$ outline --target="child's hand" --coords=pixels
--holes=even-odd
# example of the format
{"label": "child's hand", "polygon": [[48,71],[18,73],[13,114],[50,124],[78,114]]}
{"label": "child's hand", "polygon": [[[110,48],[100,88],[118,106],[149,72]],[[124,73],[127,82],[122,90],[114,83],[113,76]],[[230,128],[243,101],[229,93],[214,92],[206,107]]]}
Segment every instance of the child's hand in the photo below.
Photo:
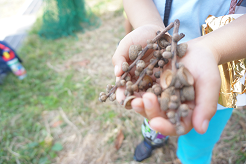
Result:
{"label": "child's hand", "polygon": [[[207,129],[210,120],[215,113],[218,100],[220,85],[220,77],[217,65],[217,60],[214,56],[210,49],[208,49],[205,45],[201,45],[197,42],[193,40],[193,41],[188,42],[188,50],[186,54],[181,61],[189,70],[193,76],[195,81],[194,88],[195,86],[195,101],[189,103],[192,111],[186,118],[182,119],[182,123],[186,133],[190,131],[194,127],[197,132],[201,133],[205,133]],[[150,93],[145,93],[142,97],[134,99],[131,104],[134,110],[150,120],[150,126],[154,129],[165,135],[176,135],[175,126],[171,124],[168,120],[163,117],[164,115],[159,106],[157,98],[154,94]],[[123,72],[121,69],[121,64],[125,61],[129,62],[128,54],[128,50],[131,44],[140,44],[144,47],[146,44],[146,40],[154,38],[155,36],[156,29],[150,26],[144,26],[135,30],[123,39],[120,44],[114,55],[113,60],[116,70],[115,74],[119,77]],[[124,93],[123,89],[119,88],[116,93],[117,100],[120,101],[124,98]]]}

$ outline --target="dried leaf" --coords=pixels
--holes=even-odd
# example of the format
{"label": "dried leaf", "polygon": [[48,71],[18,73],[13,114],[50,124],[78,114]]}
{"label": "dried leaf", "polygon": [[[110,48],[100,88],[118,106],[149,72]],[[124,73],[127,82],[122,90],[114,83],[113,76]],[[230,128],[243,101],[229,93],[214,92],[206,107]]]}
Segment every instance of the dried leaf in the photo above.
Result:
{"label": "dried leaf", "polygon": [[60,126],[63,122],[60,120],[57,121],[52,124],[53,129],[54,128]]}
{"label": "dried leaf", "polygon": [[123,134],[122,130],[120,130],[117,135],[116,139],[115,140],[115,147],[118,151],[121,146],[124,138],[124,134]]}
{"label": "dried leaf", "polygon": [[90,62],[90,61],[86,59],[81,61],[76,62],[72,63],[81,67],[83,67],[87,66]]}

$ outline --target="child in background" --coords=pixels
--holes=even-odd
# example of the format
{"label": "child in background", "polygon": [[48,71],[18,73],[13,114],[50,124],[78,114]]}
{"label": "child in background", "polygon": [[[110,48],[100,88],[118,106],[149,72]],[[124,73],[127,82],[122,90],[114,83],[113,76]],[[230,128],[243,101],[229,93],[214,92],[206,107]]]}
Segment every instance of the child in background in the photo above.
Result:
{"label": "child in background", "polygon": [[[209,0],[190,0],[186,1],[178,0],[168,0],[164,1],[158,0],[124,0],[124,8],[127,14],[128,18],[135,30],[122,39],[113,57],[113,63],[115,66],[115,75],[118,77],[122,75],[121,64],[126,61],[129,62],[128,51],[131,44],[139,44],[146,47],[146,40],[154,38],[157,31],[162,31],[170,22],[174,22],[175,19],[179,19],[181,23],[179,33],[184,33],[186,36],[180,42],[187,42],[188,46],[187,54],[180,60],[189,70],[193,76],[195,81],[195,102],[189,104],[193,111],[189,113],[188,117],[181,121],[187,134],[179,137],[178,144],[177,155],[181,162],[185,164],[209,164],[211,161],[212,151],[232,113],[233,108],[227,108],[217,104],[220,87],[220,75],[218,69],[218,65],[234,60],[246,58],[246,37],[245,33],[246,23],[246,15],[244,15],[225,26],[213,32],[201,37],[201,27],[208,15],[220,16],[227,15],[232,8],[236,5],[237,1],[233,0],[219,0],[215,1]],[[140,98],[134,99],[131,104],[134,110],[149,120],[150,127],[164,135],[176,135],[174,126],[161,116],[161,112],[157,98],[153,93],[146,93]],[[124,89],[119,88],[116,93],[118,102],[124,99]],[[145,144],[141,149],[140,155],[149,152],[152,148]],[[241,5],[246,7],[245,0]],[[168,33],[172,34],[172,28]]]}

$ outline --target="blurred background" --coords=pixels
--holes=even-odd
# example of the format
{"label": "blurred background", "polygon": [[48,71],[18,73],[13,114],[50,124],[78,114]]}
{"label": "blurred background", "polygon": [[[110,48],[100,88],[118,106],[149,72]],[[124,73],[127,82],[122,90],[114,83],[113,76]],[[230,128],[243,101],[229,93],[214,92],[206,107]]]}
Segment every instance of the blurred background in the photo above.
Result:
{"label": "blurred background", "polygon": [[[122,0],[0,0],[0,40],[4,41],[16,52],[22,61],[21,65],[25,68],[27,76],[20,80],[17,76],[10,72],[2,80],[0,87],[0,163],[7,164],[46,164],[55,163],[59,164],[130,163],[134,164],[133,155],[135,146],[142,140],[141,127],[143,118],[134,112],[124,109],[115,102],[99,103],[98,98],[99,93],[105,90],[106,84],[115,84],[114,70],[111,59],[119,42],[125,35],[123,9]],[[242,109],[237,109],[230,120],[219,142],[216,146],[213,155],[213,164],[233,163],[240,164],[246,161],[246,111]],[[170,164],[175,163],[176,158],[177,137],[171,137],[168,144],[154,152],[152,157],[142,163],[161,163]]]}

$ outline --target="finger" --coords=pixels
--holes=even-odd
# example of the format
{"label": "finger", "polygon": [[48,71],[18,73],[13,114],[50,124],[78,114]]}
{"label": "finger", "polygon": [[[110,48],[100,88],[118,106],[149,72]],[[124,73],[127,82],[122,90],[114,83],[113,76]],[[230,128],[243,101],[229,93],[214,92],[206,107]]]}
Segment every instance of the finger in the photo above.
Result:
{"label": "finger", "polygon": [[192,119],[194,128],[197,132],[202,134],[206,132],[208,127],[209,122],[214,115],[217,109],[217,104],[219,95],[220,85],[220,78],[218,69],[213,69],[213,74],[209,73],[210,71],[209,70],[198,79],[197,79],[195,87],[196,100],[196,105],[194,110]]}
{"label": "finger", "polygon": [[143,95],[143,101],[145,110],[147,117],[149,120],[155,117],[163,116],[163,113],[161,111],[158,100],[156,95],[152,93],[147,93]]}
{"label": "finger", "polygon": [[118,89],[117,87],[116,94],[116,99],[121,105],[121,102],[125,100],[125,94],[124,93],[125,89],[123,87],[119,87]]}
{"label": "finger", "polygon": [[112,61],[112,62],[115,67],[115,76],[119,76],[124,73],[123,72],[121,68],[122,63],[128,61],[129,61],[129,54],[128,56],[129,52],[127,51],[129,51],[129,47],[133,44],[132,37],[131,39],[130,35],[125,36],[123,39],[122,39],[113,56]]}
{"label": "finger", "polygon": [[[174,124],[170,123],[170,121],[161,117],[157,117],[150,120],[150,124],[151,128],[152,128],[157,131],[164,135],[172,136],[176,136],[177,135],[176,130],[176,126]],[[192,128],[192,124],[191,119],[192,115],[192,111],[189,111],[189,115],[182,119],[181,120],[181,124],[184,129],[184,134],[188,133]]]}
{"label": "finger", "polygon": [[134,110],[136,112],[140,114],[144,117],[147,118],[147,116],[144,109],[144,104],[142,98],[135,98],[131,103],[132,107]]}

